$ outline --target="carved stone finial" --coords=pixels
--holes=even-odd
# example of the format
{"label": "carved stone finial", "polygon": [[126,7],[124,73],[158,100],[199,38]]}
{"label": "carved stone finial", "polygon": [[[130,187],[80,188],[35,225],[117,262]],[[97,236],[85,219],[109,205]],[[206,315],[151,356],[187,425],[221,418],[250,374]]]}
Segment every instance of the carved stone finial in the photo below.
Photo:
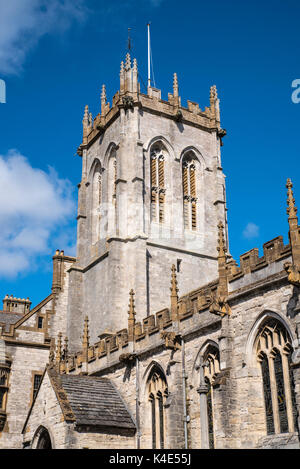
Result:
{"label": "carved stone finial", "polygon": [[218,254],[218,258],[221,258],[226,257],[227,249],[225,244],[224,231],[224,226],[222,222],[220,221],[218,225],[218,244],[217,248]]}
{"label": "carved stone finial", "polygon": [[227,297],[228,293],[228,280],[227,257],[227,248],[225,243],[224,230],[224,224],[220,221],[218,225],[218,240],[217,244],[218,258],[218,266],[219,280],[218,291],[217,293],[219,297]]}
{"label": "carved stone finial", "polygon": [[287,212],[289,216],[288,220],[289,226],[289,236],[292,252],[292,265],[289,274],[289,281],[294,284],[299,283],[300,263],[300,229],[298,225],[297,208],[295,204],[295,201],[292,188],[294,187],[290,179],[288,179],[287,182],[288,195],[287,204],[288,205]]}
{"label": "carved stone finial", "polygon": [[85,107],[83,121],[83,126],[86,127],[88,126],[89,120],[89,108],[87,104]]}
{"label": "carved stone finial", "polygon": [[133,63],[132,74],[132,92],[134,93],[138,93],[139,88],[138,83],[138,72],[137,61],[134,57]]}
{"label": "carved stone finial", "polygon": [[101,96],[101,100],[105,100],[106,103],[106,88],[105,84],[102,85]]}
{"label": "carved stone finial", "polygon": [[135,322],[135,315],[136,317],[135,307],[134,296],[135,294],[133,289],[131,289],[129,294],[130,296],[129,301],[128,320],[128,338],[129,342],[134,340]]}
{"label": "carved stone finial", "polygon": [[87,350],[89,346],[89,320],[87,315],[84,320],[84,324],[83,339],[82,345],[84,350]]}
{"label": "carved stone finial", "polygon": [[68,359],[68,339],[69,338],[65,337],[64,342],[63,357],[64,361],[66,362]]}
{"label": "carved stone finial", "polygon": [[177,281],[176,268],[174,264],[173,263],[171,270],[171,296],[176,298],[178,301],[178,292],[179,290],[177,286],[178,282]]}
{"label": "carved stone finial", "polygon": [[87,143],[87,139],[89,123],[89,108],[87,104],[85,107],[83,119],[82,123],[83,125],[83,142],[81,143],[85,144]]}
{"label": "carved stone finial", "polygon": [[179,290],[177,284],[178,284],[177,280],[176,269],[175,265],[173,263],[171,270],[171,289],[170,287],[171,295],[171,316],[172,320],[177,320],[178,318],[178,292]]}
{"label": "carved stone finial", "polygon": [[122,60],[120,70],[120,92],[122,95],[125,91],[125,74],[124,63]]}
{"label": "carved stone finial", "polygon": [[134,58],[133,61],[133,71],[136,72],[138,71],[137,62],[136,58]]}
{"label": "carved stone finial", "polygon": [[216,85],[212,85],[214,86],[211,86],[210,91],[210,100],[214,102],[215,102],[217,98],[218,100],[218,97]]}
{"label": "carved stone finial", "polygon": [[101,114],[104,115],[105,113],[107,100],[106,89],[105,85],[103,83],[102,87],[101,96]]}
{"label": "carved stone finial", "polygon": [[57,345],[56,352],[56,362],[58,365],[61,361],[62,357],[62,334],[61,331],[58,335]]}
{"label": "carved stone finial", "polygon": [[49,362],[50,366],[53,366],[55,362],[55,341],[53,337],[50,342],[49,358]]}
{"label": "carved stone finial", "polygon": [[[220,102],[219,102],[217,90],[216,85],[213,85],[210,89],[210,107],[211,113],[213,118],[214,117],[218,123],[218,129],[220,126]],[[219,134],[218,136],[220,137],[221,141],[221,146],[222,144],[222,135]]]}
{"label": "carved stone finial", "polygon": [[176,73],[174,73],[173,80],[173,95],[174,97],[178,97],[179,88],[178,85],[178,78]]}
{"label": "carved stone finial", "polygon": [[135,294],[133,289],[131,289],[129,295],[130,295],[129,304],[129,312],[128,310],[129,319],[130,319],[134,318],[136,314],[135,309],[135,305],[134,298]]}
{"label": "carved stone finial", "polygon": [[295,200],[293,194],[293,189],[292,191],[293,185],[291,179],[288,179],[287,182],[286,187],[288,190],[288,196],[287,203],[288,207],[287,209],[287,213],[289,216],[289,221],[292,220],[297,219],[297,223],[298,223],[297,214],[297,208],[295,205]]}
{"label": "carved stone finial", "polygon": [[231,311],[230,307],[227,302],[228,296],[228,280],[227,257],[227,248],[225,243],[224,232],[224,224],[220,221],[218,225],[218,240],[217,244],[218,258],[218,267],[219,281],[217,291],[214,293],[211,292],[206,299],[210,305],[209,309],[211,313],[216,314],[222,317],[226,315],[231,316]]}
{"label": "carved stone finial", "polygon": [[131,69],[131,59],[129,51],[126,55],[125,68],[126,72],[127,71]]}

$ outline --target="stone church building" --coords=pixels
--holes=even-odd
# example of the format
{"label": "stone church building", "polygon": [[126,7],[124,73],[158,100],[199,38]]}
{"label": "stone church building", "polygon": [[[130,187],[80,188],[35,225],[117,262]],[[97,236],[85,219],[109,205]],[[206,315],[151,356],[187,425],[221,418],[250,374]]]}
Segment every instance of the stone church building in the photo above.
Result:
{"label": "stone church building", "polygon": [[219,102],[215,85],[210,89],[210,106],[202,110],[197,103],[187,101],[187,108],[181,105],[176,73],[167,101],[162,99],[160,90],[148,86],[147,94],[141,93],[136,62],[128,53],[120,71],[120,87],[109,105],[104,85],[101,94],[101,111],[94,119],[86,105],[83,121],[83,138],[77,154],[82,158],[82,172],[78,200],[76,257],[70,257],[58,249],[53,257],[53,281],[50,295],[32,309],[30,300],[6,296],[0,314],[1,335],[0,340],[0,448],[172,448],[299,448],[300,372],[300,301],[300,231],[291,180],[287,181],[289,244],[285,245],[281,236],[265,243],[260,258],[257,247],[242,255],[238,264],[229,253],[225,181],[221,160],[222,139],[226,134],[220,123]]}

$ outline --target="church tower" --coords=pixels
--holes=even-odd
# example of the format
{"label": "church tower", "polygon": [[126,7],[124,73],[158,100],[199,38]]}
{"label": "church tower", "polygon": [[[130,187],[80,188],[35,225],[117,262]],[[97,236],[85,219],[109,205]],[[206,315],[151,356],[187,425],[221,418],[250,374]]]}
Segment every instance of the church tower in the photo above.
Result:
{"label": "church tower", "polygon": [[80,346],[83,320],[85,316],[89,317],[91,343],[96,342],[100,333],[107,333],[127,327],[127,308],[130,289],[135,290],[135,306],[137,321],[168,306],[170,293],[170,268],[175,263],[180,296],[215,279],[218,274],[217,251],[217,226],[221,220],[227,230],[225,188],[225,179],[221,166],[220,149],[225,132],[220,125],[219,102],[215,85],[210,89],[210,105],[203,112],[195,102],[187,101],[187,108],[181,105],[177,75],[173,79],[173,93],[168,93],[168,101],[161,99],[161,91],[149,86],[146,94],[140,92],[137,62],[127,54],[125,62],[120,65],[120,88],[112,99],[112,107],[107,101],[106,90],[103,84],[101,95],[101,112],[93,119],[86,105],[83,120],[83,140],[77,152],[82,159],[82,176],[79,188],[77,244],[77,259],[69,271],[68,326],[67,334],[73,347]]}

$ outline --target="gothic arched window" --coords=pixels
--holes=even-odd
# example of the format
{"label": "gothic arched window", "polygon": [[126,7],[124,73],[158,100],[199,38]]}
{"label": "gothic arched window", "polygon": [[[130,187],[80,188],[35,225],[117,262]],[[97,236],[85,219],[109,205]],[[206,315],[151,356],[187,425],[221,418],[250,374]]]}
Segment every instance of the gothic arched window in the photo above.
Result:
{"label": "gothic arched window", "polygon": [[219,350],[215,347],[209,346],[206,351],[204,358],[203,370],[204,372],[204,380],[207,387],[206,399],[207,415],[207,427],[209,447],[211,449],[215,448],[214,428],[213,407],[214,398],[213,393],[213,381],[216,375],[220,370],[220,365]]}
{"label": "gothic arched window", "polygon": [[193,230],[197,230],[197,189],[196,185],[197,173],[197,160],[192,152],[188,152],[184,157],[182,161],[183,204],[184,224],[185,229]]}
{"label": "gothic arched window", "polygon": [[273,434],[294,432],[297,427],[297,413],[293,382],[290,365],[292,348],[291,341],[288,332],[279,321],[272,319],[262,326],[257,336],[256,347],[257,358],[260,364],[261,368],[264,399],[267,434]]}
{"label": "gothic arched window", "polygon": [[117,151],[113,150],[109,159],[108,166],[108,215],[109,235],[116,233],[117,229],[117,161],[116,152]]}
{"label": "gothic arched window", "polygon": [[92,189],[92,242],[93,244],[100,239],[100,225],[101,217],[100,213],[102,200],[102,169],[99,163],[97,165],[94,172],[93,178]]}
{"label": "gothic arched window", "polygon": [[160,223],[164,223],[165,219],[165,196],[166,192],[165,185],[165,150],[162,144],[154,144],[151,148],[150,155],[151,163],[151,221],[159,222]]}
{"label": "gothic arched window", "polygon": [[165,442],[165,417],[164,406],[165,400],[168,394],[167,382],[165,377],[163,373],[158,366],[154,366],[150,372],[147,385],[148,385],[148,395],[151,408],[152,436],[152,448],[154,449],[158,448],[163,449]]}

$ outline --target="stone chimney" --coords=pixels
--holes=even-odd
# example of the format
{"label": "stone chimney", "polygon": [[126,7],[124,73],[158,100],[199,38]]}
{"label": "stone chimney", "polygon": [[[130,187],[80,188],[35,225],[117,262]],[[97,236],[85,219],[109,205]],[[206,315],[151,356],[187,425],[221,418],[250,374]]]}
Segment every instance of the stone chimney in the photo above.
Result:
{"label": "stone chimney", "polygon": [[13,297],[13,295],[6,295],[4,299],[3,300],[3,311],[9,313],[27,314],[30,310],[31,302],[28,298],[24,299]]}

